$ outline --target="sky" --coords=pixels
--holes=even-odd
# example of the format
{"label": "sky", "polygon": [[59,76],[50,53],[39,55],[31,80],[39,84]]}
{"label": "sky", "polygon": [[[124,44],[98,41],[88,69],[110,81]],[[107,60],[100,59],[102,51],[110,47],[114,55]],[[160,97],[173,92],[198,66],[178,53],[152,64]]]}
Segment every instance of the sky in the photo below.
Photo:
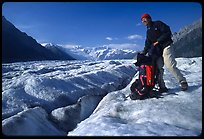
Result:
{"label": "sky", "polygon": [[192,23],[194,21],[202,17],[202,5],[197,2],[6,2],[2,4],[2,15],[19,29],[36,39],[38,43],[51,43],[63,45],[78,45],[84,47],[95,47],[105,45],[118,45],[118,47],[124,47],[125,44],[132,49],[136,47],[143,48],[146,34],[146,27],[141,22],[140,18],[142,14],[147,13],[151,15],[153,20],[160,20],[168,24],[173,32],[177,32],[181,28]]}
{"label": "sky", "polygon": [[187,91],[181,91],[178,82],[169,71],[164,68],[164,80],[169,91],[163,94],[158,98],[153,98],[142,100],[131,100],[128,96],[131,84],[138,78],[137,69],[133,64],[134,60],[117,60],[95,61],[54,61],[22,62],[6,64],[2,64],[2,133],[6,135],[37,136],[92,136],[199,136],[202,132],[202,56],[195,58],[176,58],[178,67],[186,78],[188,82],[189,87]]}

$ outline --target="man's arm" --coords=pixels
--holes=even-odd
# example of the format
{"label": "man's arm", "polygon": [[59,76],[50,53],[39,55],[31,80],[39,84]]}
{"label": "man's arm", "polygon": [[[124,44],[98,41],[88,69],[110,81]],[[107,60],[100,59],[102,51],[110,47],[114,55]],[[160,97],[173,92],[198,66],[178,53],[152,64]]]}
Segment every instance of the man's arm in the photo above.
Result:
{"label": "man's arm", "polygon": [[161,34],[161,35],[157,40],[158,43],[161,44],[170,38],[171,38],[172,33],[171,32],[170,27],[164,23],[160,21],[158,21],[158,29],[160,30]]}
{"label": "man's arm", "polygon": [[150,47],[152,44],[150,40],[149,41],[148,36],[146,36],[145,45],[143,52],[145,55],[147,53],[150,48]]}

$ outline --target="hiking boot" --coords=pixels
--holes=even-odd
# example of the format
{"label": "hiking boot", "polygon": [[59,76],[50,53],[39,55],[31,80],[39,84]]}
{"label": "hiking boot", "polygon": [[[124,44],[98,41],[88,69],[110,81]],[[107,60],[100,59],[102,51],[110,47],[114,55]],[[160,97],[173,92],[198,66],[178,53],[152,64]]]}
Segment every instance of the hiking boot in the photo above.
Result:
{"label": "hiking boot", "polygon": [[180,82],[181,86],[181,90],[184,91],[188,89],[188,83],[186,81],[182,81]]}
{"label": "hiking boot", "polygon": [[159,89],[159,93],[161,93],[168,92],[168,88],[164,87]]}

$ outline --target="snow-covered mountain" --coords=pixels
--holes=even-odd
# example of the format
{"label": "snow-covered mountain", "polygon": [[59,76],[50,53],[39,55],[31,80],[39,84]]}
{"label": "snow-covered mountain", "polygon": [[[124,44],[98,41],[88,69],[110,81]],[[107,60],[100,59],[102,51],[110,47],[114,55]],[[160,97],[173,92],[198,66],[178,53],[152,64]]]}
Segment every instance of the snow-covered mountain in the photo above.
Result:
{"label": "snow-covered mountain", "polygon": [[200,19],[194,22],[193,23],[182,28],[177,32],[173,33],[173,40],[174,42],[172,46],[174,47],[175,55],[177,57],[198,57],[202,56],[202,18],[200,18]]}
{"label": "snow-covered mountain", "polygon": [[88,47],[74,46],[71,48],[66,48],[65,46],[53,44],[54,43],[44,43],[40,45],[47,46],[52,46],[57,48],[60,49],[68,54],[74,58],[78,60],[109,60],[126,59],[133,59],[136,55],[138,51],[125,49],[119,49],[111,48],[106,45],[99,47]]}
{"label": "snow-covered mountain", "polygon": [[[45,60],[71,60],[75,59],[80,60],[93,60],[128,59],[132,59],[136,56],[138,51],[121,49],[111,48],[106,45],[99,47],[84,47],[76,46],[72,48],[68,48],[63,46],[56,45],[50,44],[52,43],[46,44],[42,44],[46,47],[42,47],[35,39],[23,32],[19,30],[12,24],[2,16],[2,38],[3,42],[2,57],[2,62],[18,62],[22,61]],[[173,34],[173,38],[174,42],[173,46],[175,50],[175,57],[193,57],[202,56],[202,17],[197,21],[196,21],[190,25],[186,26],[178,31],[178,32]]]}
{"label": "snow-covered mountain", "polygon": [[43,43],[40,45],[47,46],[47,45],[50,46],[55,47],[59,49],[68,54],[77,60],[94,60],[94,57],[93,57],[86,52],[89,50],[85,50],[87,49],[80,47],[82,46],[75,45],[77,46],[72,46],[67,48],[66,46],[56,44],[52,43]]}
{"label": "snow-covered mountain", "polygon": [[67,136],[199,136],[202,132],[202,57],[196,58],[177,58],[178,67],[187,79],[190,88],[186,91],[181,91],[178,83],[171,73],[165,69],[164,78],[166,85],[170,90],[158,98],[154,98],[142,100],[137,100],[133,101],[126,97],[130,92],[130,86],[135,79],[135,74],[138,70],[134,65],[135,60],[126,60],[82,61],[50,61],[28,62],[23,62],[6,64],[2,64],[2,133],[6,135],[28,135]]}
{"label": "snow-covered mountain", "polygon": [[[136,50],[120,49],[112,48],[107,45],[105,45],[97,47],[87,47],[75,46],[67,48],[66,46],[58,45],[50,43],[45,43],[40,45],[47,46],[52,46],[65,52],[69,55],[78,60],[100,60],[129,59],[134,59],[134,58],[140,50],[134,51]],[[174,32],[172,38],[174,42],[172,46],[173,47],[174,47],[176,57],[197,57],[202,56],[202,18],[201,18],[197,21],[193,22],[193,23],[182,28],[177,32]]]}
{"label": "snow-covered mountain", "polygon": [[119,59],[132,59],[136,56],[137,52],[137,51],[125,49],[117,49],[111,48],[105,45],[104,46],[98,47],[93,48],[85,49],[86,53],[87,53],[93,57],[97,60],[104,60]]}

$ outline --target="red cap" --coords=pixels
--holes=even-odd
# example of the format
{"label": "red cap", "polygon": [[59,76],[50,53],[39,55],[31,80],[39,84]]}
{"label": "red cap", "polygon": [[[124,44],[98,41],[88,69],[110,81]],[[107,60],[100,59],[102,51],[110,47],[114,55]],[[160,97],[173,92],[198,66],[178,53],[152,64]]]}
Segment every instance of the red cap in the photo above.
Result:
{"label": "red cap", "polygon": [[146,13],[141,16],[141,21],[143,18],[147,18],[151,19],[151,16],[148,14]]}

